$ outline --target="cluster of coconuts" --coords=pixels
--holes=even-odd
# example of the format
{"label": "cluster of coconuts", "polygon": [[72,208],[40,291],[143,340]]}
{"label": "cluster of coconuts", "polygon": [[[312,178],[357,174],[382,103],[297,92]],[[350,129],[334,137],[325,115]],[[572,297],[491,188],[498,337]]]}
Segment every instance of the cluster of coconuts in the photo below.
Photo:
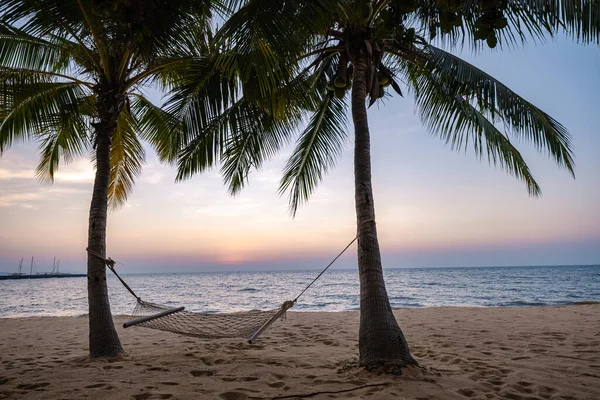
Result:
{"label": "cluster of coconuts", "polygon": [[348,8],[347,7],[346,13],[348,16],[351,24],[363,25],[367,23],[370,19],[373,13],[373,5],[371,0],[356,0],[350,4]]}
{"label": "cluster of coconuts", "polygon": [[377,76],[379,87],[378,98],[383,98],[385,95],[385,88],[386,88],[392,84],[392,80],[387,76],[383,75],[380,71]]}
{"label": "cluster of coconuts", "polygon": [[[121,34],[128,35],[131,33],[134,41],[138,43],[142,43],[144,39],[144,35],[152,35],[152,30],[143,23],[139,10],[141,8],[139,2],[135,2],[131,0],[97,0],[93,2],[91,9],[92,14],[99,18],[108,19],[114,28],[116,28]],[[152,13],[152,2],[145,5],[148,13]]]}
{"label": "cluster of coconuts", "polygon": [[[498,42],[497,31],[503,29],[508,25],[508,21],[500,8],[506,6],[506,2],[499,2],[496,0],[483,0],[483,7],[484,12],[475,22],[474,40],[485,40],[490,48],[495,48]],[[437,26],[444,33],[449,33],[456,27],[461,26],[463,22],[460,7],[461,0],[436,0],[436,5],[440,12],[438,22],[433,22],[430,27],[431,35],[432,40],[435,36]]]}
{"label": "cluster of coconuts", "polygon": [[[346,92],[352,88],[352,81],[351,76],[347,76],[337,75],[336,77],[328,82],[326,87],[328,91],[340,99],[344,99]],[[385,96],[385,89],[392,84],[392,80],[380,72],[377,75],[378,84],[379,84],[378,98],[381,98]]]}
{"label": "cluster of coconuts", "polygon": [[403,36],[408,32],[405,26],[406,15],[417,10],[417,0],[391,0],[387,7],[380,11],[379,15],[375,22],[375,36],[382,39],[387,38],[390,36],[395,37],[397,41],[412,43],[414,40],[414,28],[412,37],[404,40]]}
{"label": "cluster of coconuts", "polygon": [[493,9],[486,12],[476,20],[475,25],[474,40],[485,40],[490,48],[495,48],[497,44],[497,38],[496,31],[504,28],[508,25],[508,21],[500,9]]}
{"label": "cluster of coconuts", "polygon": [[347,91],[351,89],[352,85],[352,80],[350,76],[343,76],[340,74],[335,77],[335,78],[328,82],[326,87],[328,91],[334,94],[337,98],[341,99],[345,97]]}
{"label": "cluster of coconuts", "polygon": [[460,7],[460,0],[436,0],[436,5],[440,12],[439,17],[439,21],[437,25],[443,33],[447,33],[451,32],[454,28],[462,25],[462,18],[459,13]]}

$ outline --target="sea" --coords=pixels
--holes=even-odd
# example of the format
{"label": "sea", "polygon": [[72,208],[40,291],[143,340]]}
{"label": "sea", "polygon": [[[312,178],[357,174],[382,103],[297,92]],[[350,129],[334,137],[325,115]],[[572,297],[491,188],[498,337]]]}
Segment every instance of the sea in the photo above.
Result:
{"label": "sea", "polygon": [[[600,301],[600,265],[584,266],[471,267],[467,268],[418,268],[384,269],[384,276],[391,305],[395,308],[409,308],[455,306],[466,307],[509,307],[569,305],[587,301]],[[145,301],[173,306],[185,306],[188,311],[216,313],[275,308],[285,301],[296,298],[321,271],[307,270],[300,271],[222,272],[141,274],[121,275],[135,294]],[[87,281],[85,277],[0,281],[0,317],[59,316],[85,316],[87,312]],[[299,299],[293,311],[342,311],[359,309],[359,280],[357,270],[328,270]],[[113,315],[131,315],[137,301],[115,277],[108,271],[109,296]]]}

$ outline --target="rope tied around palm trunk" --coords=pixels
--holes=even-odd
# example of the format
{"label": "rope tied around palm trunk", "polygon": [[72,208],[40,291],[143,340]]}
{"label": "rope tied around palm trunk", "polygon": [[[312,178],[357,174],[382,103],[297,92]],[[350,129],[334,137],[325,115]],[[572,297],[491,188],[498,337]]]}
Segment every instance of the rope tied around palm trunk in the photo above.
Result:
{"label": "rope tied around palm trunk", "polygon": [[142,302],[141,298],[138,296],[120,276],[116,271],[115,266],[117,262],[109,257],[107,259],[100,254],[90,248],[86,248],[86,251],[90,254],[96,257],[102,261],[115,275],[123,285],[136,299],[138,303]]}

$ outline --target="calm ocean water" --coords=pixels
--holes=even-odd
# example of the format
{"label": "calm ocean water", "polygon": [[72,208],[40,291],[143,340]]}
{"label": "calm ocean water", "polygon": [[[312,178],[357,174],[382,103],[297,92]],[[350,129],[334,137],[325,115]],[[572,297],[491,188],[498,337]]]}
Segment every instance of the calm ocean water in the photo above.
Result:
{"label": "calm ocean water", "polygon": [[[479,306],[483,307],[516,306],[566,305],[589,300],[600,301],[600,266],[531,267],[386,269],[384,273],[392,307]],[[274,271],[270,272],[243,272],[123,275],[123,277],[138,295],[145,300],[174,306],[185,305],[187,310],[201,312],[226,312],[256,309],[268,309],[278,307],[284,300],[293,299],[320,271]],[[63,278],[59,279],[14,280],[0,281],[0,317],[47,316],[74,316],[87,314],[86,278]],[[330,311],[357,310],[359,306],[359,286],[357,270],[332,270],[325,273],[300,299],[294,310],[305,311]],[[135,306],[135,300],[111,273],[109,277],[110,302],[114,314],[130,314]]]}

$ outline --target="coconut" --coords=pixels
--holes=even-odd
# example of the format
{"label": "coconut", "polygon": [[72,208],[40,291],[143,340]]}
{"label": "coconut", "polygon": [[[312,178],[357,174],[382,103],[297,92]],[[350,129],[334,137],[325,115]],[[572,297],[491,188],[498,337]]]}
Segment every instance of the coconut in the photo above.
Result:
{"label": "coconut", "polygon": [[334,83],[335,87],[338,88],[343,88],[345,87],[347,83],[345,77],[339,75],[335,78]]}

